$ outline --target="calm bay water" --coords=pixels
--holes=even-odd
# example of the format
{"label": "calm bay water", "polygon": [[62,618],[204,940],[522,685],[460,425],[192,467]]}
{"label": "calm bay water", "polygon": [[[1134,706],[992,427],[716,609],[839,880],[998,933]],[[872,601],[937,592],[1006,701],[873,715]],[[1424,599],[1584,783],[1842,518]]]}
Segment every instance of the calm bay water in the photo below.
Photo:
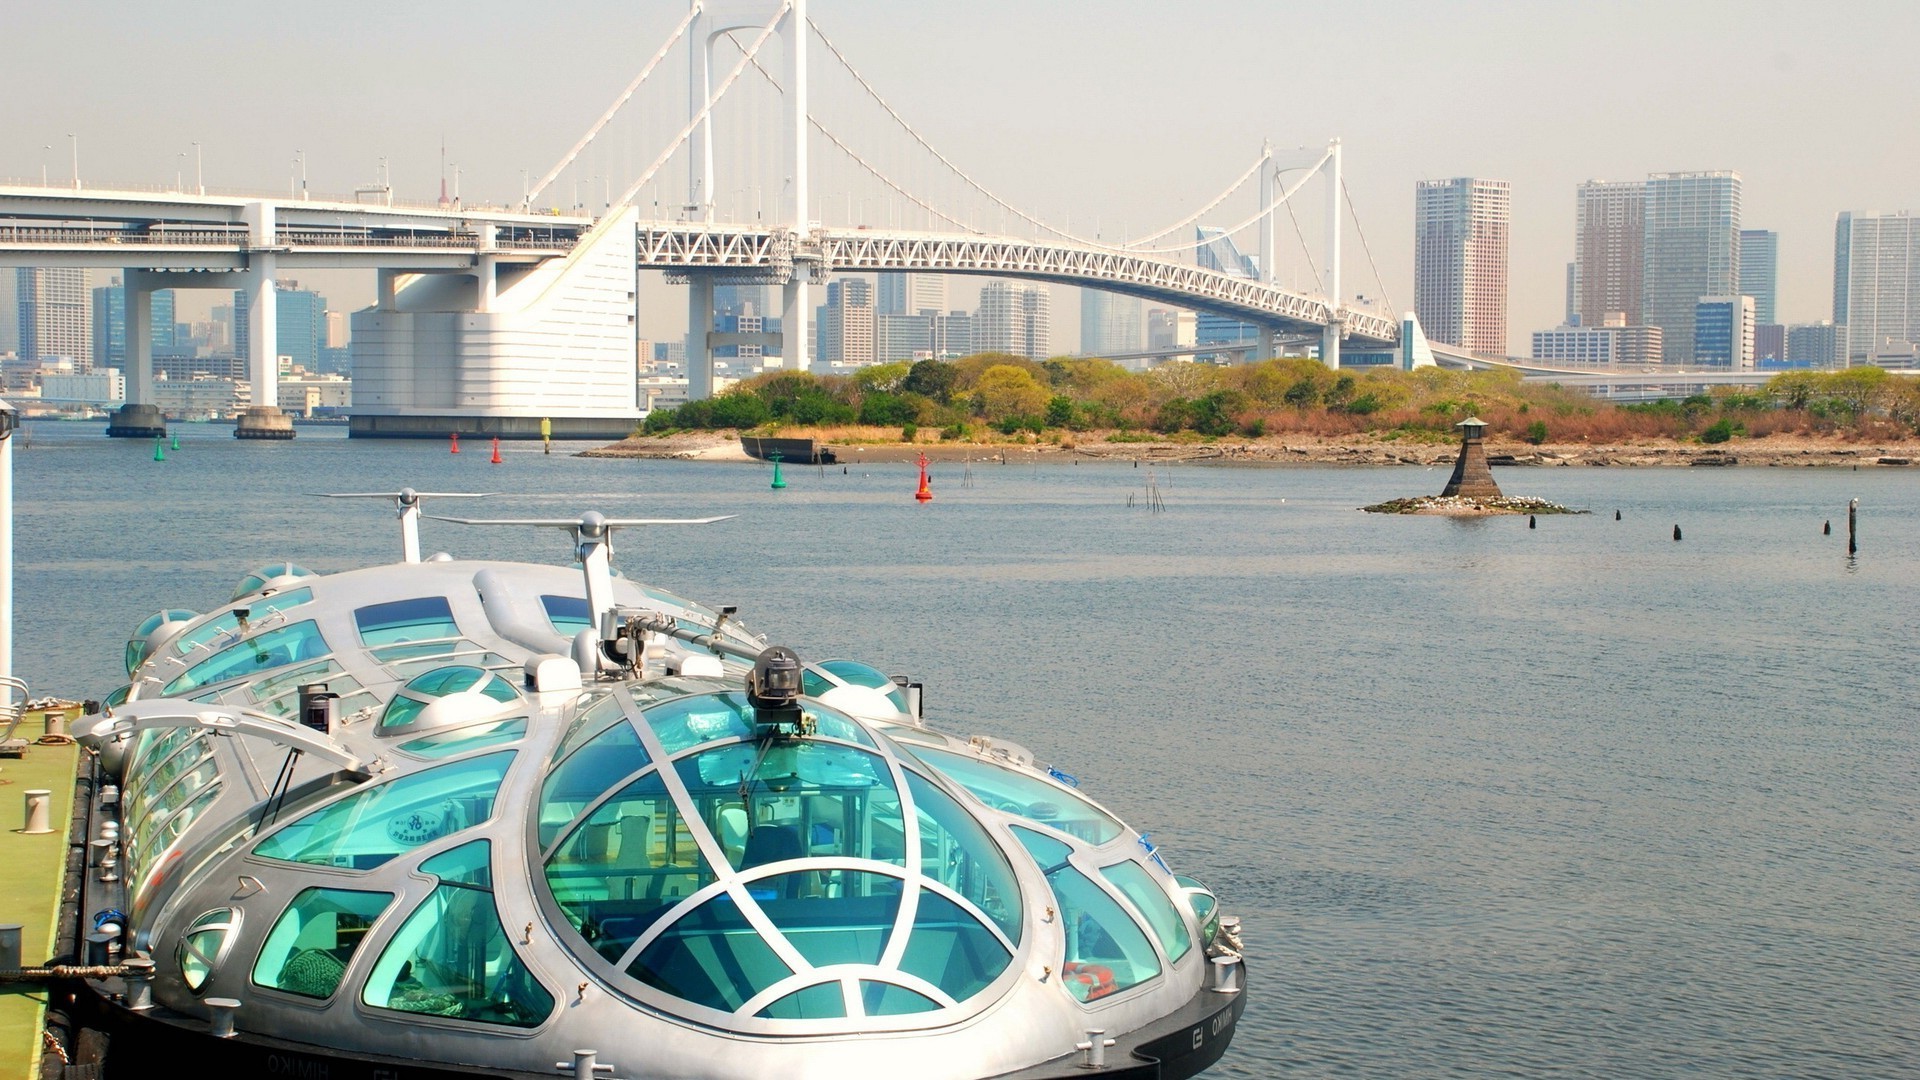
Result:
{"label": "calm bay water", "polygon": [[[711,603],[737,603],[746,622],[811,658],[850,655],[924,679],[935,724],[1021,740],[1160,843],[1174,869],[1205,879],[1244,922],[1255,994],[1229,1057],[1209,1075],[1913,1076],[1920,1073],[1920,718],[1913,691],[1920,589],[1920,474],[1897,470],[1501,470],[1503,487],[1595,511],[1590,516],[1468,521],[1359,515],[1355,506],[1439,489],[1444,469],[1244,469],[1086,464],[935,466],[933,504],[915,505],[912,465],[787,468],[788,490],[769,491],[765,466],[586,460],[512,443],[493,467],[483,444],[357,443],[306,428],[292,445],[240,445],[226,429],[188,426],[166,462],[91,425],[38,425],[16,459],[16,668],[38,691],[98,697],[117,685],[126,633],[156,608],[215,606],[253,566],[286,558],[325,572],[398,557],[390,506],[304,498],[301,492],[416,489],[512,493],[480,504],[485,515],[740,516],[712,527],[622,532],[614,561],[628,574]],[[424,523],[427,550],[564,563],[563,533]],[[1862,554],[1845,556],[1846,501],[1862,499]],[[1147,484],[1157,484],[1167,512],[1145,510]]]}

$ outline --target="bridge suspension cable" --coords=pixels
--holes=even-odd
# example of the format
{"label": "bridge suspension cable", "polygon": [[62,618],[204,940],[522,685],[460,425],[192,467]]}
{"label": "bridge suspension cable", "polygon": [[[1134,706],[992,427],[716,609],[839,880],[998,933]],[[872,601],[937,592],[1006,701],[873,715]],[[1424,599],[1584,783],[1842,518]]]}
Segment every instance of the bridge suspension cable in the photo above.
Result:
{"label": "bridge suspension cable", "polygon": [[702,4],[696,1],[673,33],[635,78],[584,135],[523,197],[523,210],[575,160],[633,96],[690,26],[702,9]]}
{"label": "bridge suspension cable", "polygon": [[[1286,188],[1269,204],[1244,220],[1230,228],[1222,230],[1222,236],[1232,236],[1247,228],[1288,202],[1299,189],[1309,182],[1331,156],[1330,149],[1312,166],[1307,167],[1306,174],[1291,186]],[[1134,253],[1151,254],[1182,252],[1192,250],[1211,242],[1211,238],[1169,247],[1143,247],[1136,245],[1123,249]]]}
{"label": "bridge suspension cable", "polygon": [[1343,177],[1341,184],[1343,201],[1345,201],[1349,215],[1352,220],[1376,282],[1381,291],[1382,300],[1386,302],[1390,313],[1399,311],[1392,302],[1374,259],[1364,233],[1364,229],[1353,205]]}
{"label": "bridge suspension cable", "polygon": [[1159,231],[1132,241],[1126,245],[1129,249],[1148,244],[1167,236],[1188,225],[1192,224],[1207,213],[1216,208],[1258,172],[1263,164],[1270,161],[1270,155],[1264,152],[1253,165],[1209,203],[1187,217]]}

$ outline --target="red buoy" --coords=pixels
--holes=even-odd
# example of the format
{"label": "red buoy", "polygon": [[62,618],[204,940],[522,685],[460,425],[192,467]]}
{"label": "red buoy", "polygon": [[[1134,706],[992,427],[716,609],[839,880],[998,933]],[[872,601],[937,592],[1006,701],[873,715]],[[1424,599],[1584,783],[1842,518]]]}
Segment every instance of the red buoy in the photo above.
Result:
{"label": "red buoy", "polygon": [[450,453],[455,454],[460,453],[458,441],[458,433],[454,432],[450,434],[451,444]]}
{"label": "red buoy", "polygon": [[922,451],[918,458],[919,474],[919,486],[915,496],[916,500],[924,503],[933,499],[933,494],[930,489],[930,483],[927,471],[928,460]]}
{"label": "red buoy", "polygon": [[500,442],[499,437],[495,436],[492,440],[492,449],[491,464],[501,464],[502,460],[500,453]]}

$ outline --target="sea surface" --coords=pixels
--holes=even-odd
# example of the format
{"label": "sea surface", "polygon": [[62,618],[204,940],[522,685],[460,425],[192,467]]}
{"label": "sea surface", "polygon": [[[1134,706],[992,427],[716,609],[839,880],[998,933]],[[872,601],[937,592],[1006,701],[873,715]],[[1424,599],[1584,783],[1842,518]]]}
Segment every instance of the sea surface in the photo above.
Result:
{"label": "sea surface", "polygon": [[[1920,1075],[1920,725],[1914,670],[1920,643],[1920,472],[1895,469],[1500,469],[1503,488],[1594,511],[1581,516],[1461,520],[1364,515],[1357,506],[1440,489],[1445,469],[1238,468],[1013,462],[935,465],[932,503],[916,505],[914,466],[787,467],[778,492],[765,465],[576,459],[577,445],[506,444],[495,466],[484,442],[348,442],[338,430],[303,428],[293,444],[239,444],[224,427],[184,425],[178,450],[103,438],[98,425],[37,424],[15,457],[17,669],[38,691],[99,698],[122,681],[121,648],[137,621],[161,607],[214,607],[253,566],[287,559],[326,572],[399,557],[391,504],[309,498],[311,491],[499,491],[486,503],[428,503],[429,514],[738,516],[710,527],[634,529],[617,534],[615,564],[627,574],[718,605],[812,660],[851,655],[923,680],[933,723],[1020,740],[1154,839],[1174,869],[1204,879],[1242,920],[1253,987],[1236,1042],[1210,1076],[1892,1077]],[[566,563],[569,543],[558,530],[427,523],[426,550]],[[1845,551],[1848,499],[1860,499],[1859,555]]]}

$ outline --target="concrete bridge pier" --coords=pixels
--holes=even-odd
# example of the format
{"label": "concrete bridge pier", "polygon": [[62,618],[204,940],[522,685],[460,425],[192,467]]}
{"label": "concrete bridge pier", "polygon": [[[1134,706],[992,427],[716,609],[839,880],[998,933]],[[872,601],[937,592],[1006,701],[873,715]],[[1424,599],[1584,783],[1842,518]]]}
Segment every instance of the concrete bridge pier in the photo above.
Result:
{"label": "concrete bridge pier", "polygon": [[234,434],[239,439],[289,440],[295,437],[291,419],[277,405],[277,301],[275,279],[277,265],[274,208],[270,203],[251,203],[242,209],[242,217],[249,229],[249,267],[245,274],[245,288],[248,294],[249,370],[253,404],[238,417]]}
{"label": "concrete bridge pier", "polygon": [[156,287],[147,271],[128,269],[123,271],[123,284],[125,324],[125,403],[114,413],[107,430],[108,437],[147,439],[166,435],[165,418],[154,401],[154,382],[151,329],[151,296]]}
{"label": "concrete bridge pier", "polygon": [[689,312],[686,345],[686,371],[689,401],[707,399],[713,395],[714,371],[711,338],[713,331],[715,283],[713,275],[689,271]]}

